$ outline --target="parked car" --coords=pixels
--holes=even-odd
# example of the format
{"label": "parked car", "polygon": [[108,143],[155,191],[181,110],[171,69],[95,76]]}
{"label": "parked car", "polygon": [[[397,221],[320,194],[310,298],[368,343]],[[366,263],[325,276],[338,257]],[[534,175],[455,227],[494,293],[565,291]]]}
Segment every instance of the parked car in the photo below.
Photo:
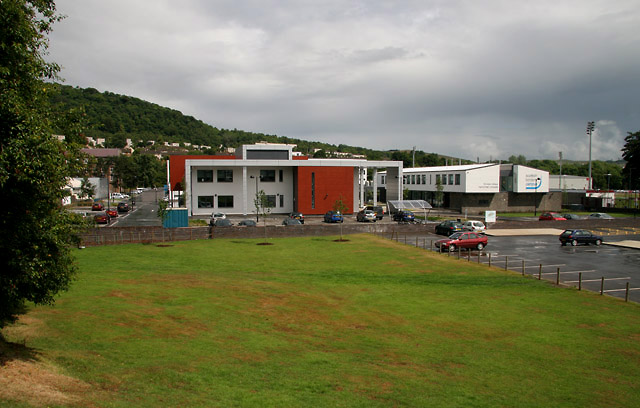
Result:
{"label": "parked car", "polygon": [[126,194],[115,192],[111,194],[111,199],[126,199],[130,198],[130,196]]}
{"label": "parked car", "polygon": [[109,224],[111,220],[110,216],[105,212],[101,212],[94,215],[94,221],[98,224]]}
{"label": "parked car", "polygon": [[463,229],[467,231],[482,232],[486,231],[486,226],[480,221],[466,221],[463,225]]}
{"label": "parked car", "polygon": [[593,244],[597,246],[601,245],[603,241],[603,237],[586,230],[574,229],[576,230],[565,230],[559,237],[560,242],[564,247],[566,244],[570,244],[573,246],[580,244]]}
{"label": "parked car", "polygon": [[442,222],[435,227],[435,234],[450,236],[452,234],[463,230],[463,226],[461,222],[452,220],[448,220]]}
{"label": "parked car", "polygon": [[295,219],[299,220],[301,224],[304,224],[304,216],[302,213],[298,212],[293,212],[289,214],[289,218]]}
{"label": "parked car", "polygon": [[366,205],[365,210],[370,210],[375,212],[376,213],[376,217],[378,220],[382,220],[384,216],[384,211],[382,206],[367,206]]}
{"label": "parked car", "polygon": [[103,211],[104,209],[104,207],[102,203],[98,202],[94,202],[92,205],[92,211]]}
{"label": "parked car", "polygon": [[576,214],[568,213],[564,213],[566,214],[562,214],[562,218],[563,217],[568,220],[578,220],[583,219],[585,218]]}
{"label": "parked car", "polygon": [[302,223],[300,220],[293,218],[285,218],[282,223],[282,225],[288,226],[293,225],[302,225]]}
{"label": "parked car", "polygon": [[129,209],[129,205],[125,202],[119,202],[117,206],[117,211],[120,213],[127,212],[131,209]]}
{"label": "parked car", "polygon": [[214,226],[216,220],[221,219],[226,219],[226,214],[219,212],[217,213],[212,213],[209,224],[213,226]]}
{"label": "parked car", "polygon": [[364,209],[364,210],[359,211],[356,216],[356,221],[361,222],[375,222],[377,221],[377,217],[376,213],[372,210],[368,210]]}
{"label": "parked car", "polygon": [[415,220],[415,216],[412,211],[405,210],[401,210],[395,213],[394,212],[392,219],[399,222],[404,223],[414,222]]}
{"label": "parked car", "polygon": [[589,215],[589,219],[613,219],[615,218],[609,215],[610,214],[602,213],[593,213]]}
{"label": "parked car", "polygon": [[488,239],[486,235],[473,232],[458,232],[453,234],[446,239],[438,240],[435,245],[441,251],[448,251],[452,252],[459,248],[467,249],[476,248],[477,250],[481,250],[488,245]]}
{"label": "parked car", "polygon": [[257,225],[256,221],[252,220],[243,220],[238,223],[238,226],[254,227]]}
{"label": "parked car", "polygon": [[104,211],[112,218],[118,217],[118,211],[115,209],[108,209]]}
{"label": "parked car", "polygon": [[567,219],[561,216],[561,214],[553,212],[548,212],[540,215],[539,218],[540,221],[544,221],[548,220],[555,221],[563,221]]}
{"label": "parked car", "polygon": [[343,222],[343,218],[342,214],[338,211],[329,211],[325,213],[324,218],[324,222],[331,223],[341,223]]}
{"label": "parked car", "polygon": [[229,227],[233,225],[231,221],[225,218],[219,218],[221,219],[216,219],[213,224],[214,227]]}

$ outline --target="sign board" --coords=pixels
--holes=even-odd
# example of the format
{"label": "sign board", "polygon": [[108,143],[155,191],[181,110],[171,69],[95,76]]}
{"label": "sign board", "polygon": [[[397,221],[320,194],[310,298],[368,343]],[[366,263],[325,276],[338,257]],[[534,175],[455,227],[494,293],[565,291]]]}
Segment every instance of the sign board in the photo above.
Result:
{"label": "sign board", "polygon": [[485,211],[485,223],[495,223],[497,218],[496,211]]}

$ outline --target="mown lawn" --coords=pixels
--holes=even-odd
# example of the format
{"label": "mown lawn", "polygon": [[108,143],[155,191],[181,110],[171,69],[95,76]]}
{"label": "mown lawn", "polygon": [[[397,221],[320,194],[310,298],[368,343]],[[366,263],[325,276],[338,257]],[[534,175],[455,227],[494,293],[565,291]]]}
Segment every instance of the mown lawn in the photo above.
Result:
{"label": "mown lawn", "polygon": [[640,402],[640,306],[597,294],[562,288],[507,272],[455,259],[367,235],[351,235],[348,242],[334,242],[335,237],[298,238],[270,240],[273,245],[255,245],[262,240],[220,240],[177,242],[165,247],[154,245],[124,245],[77,250],[77,260],[81,273],[70,291],[61,296],[55,307],[36,307],[19,323],[2,331],[6,340],[25,347],[40,366],[73,382],[60,392],[69,399],[24,400],[0,391],[0,406],[23,406],[44,401],[50,406],[158,407],[162,406],[351,407],[401,406],[512,407],[570,406],[579,407],[631,407]]}

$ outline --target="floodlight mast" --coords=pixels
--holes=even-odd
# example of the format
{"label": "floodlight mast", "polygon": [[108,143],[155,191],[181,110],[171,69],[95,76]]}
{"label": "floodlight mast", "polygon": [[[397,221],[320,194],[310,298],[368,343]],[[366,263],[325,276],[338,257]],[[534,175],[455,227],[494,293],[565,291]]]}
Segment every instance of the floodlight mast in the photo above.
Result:
{"label": "floodlight mast", "polygon": [[588,174],[589,180],[589,190],[592,190],[592,134],[595,127],[595,123],[593,121],[589,121],[587,125],[587,133],[589,136],[589,176]]}

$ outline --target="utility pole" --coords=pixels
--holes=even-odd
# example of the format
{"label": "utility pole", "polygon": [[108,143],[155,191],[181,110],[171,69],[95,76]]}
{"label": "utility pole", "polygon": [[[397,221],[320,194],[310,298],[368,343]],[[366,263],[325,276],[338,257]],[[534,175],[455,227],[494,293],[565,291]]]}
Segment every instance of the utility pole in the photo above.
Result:
{"label": "utility pole", "polygon": [[412,163],[412,168],[415,168],[415,154],[416,146],[413,146]]}
{"label": "utility pole", "polygon": [[560,150],[559,155],[559,167],[560,171],[559,184],[559,189],[562,190],[562,164],[563,154]]}
{"label": "utility pole", "polygon": [[588,174],[589,180],[589,190],[592,190],[592,134],[595,127],[595,123],[593,121],[589,121],[587,125],[587,133],[589,136],[589,176]]}

